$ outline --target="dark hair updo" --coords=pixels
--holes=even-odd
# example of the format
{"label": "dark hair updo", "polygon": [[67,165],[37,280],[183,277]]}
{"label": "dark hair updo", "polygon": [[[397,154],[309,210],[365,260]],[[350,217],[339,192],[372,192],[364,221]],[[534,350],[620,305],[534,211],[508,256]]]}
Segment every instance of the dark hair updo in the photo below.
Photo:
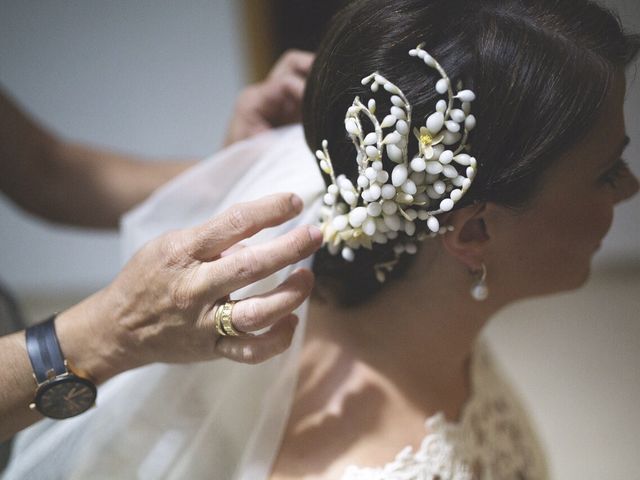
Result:
{"label": "dark hair updo", "polygon": [[[454,85],[459,81],[478,95],[472,110],[479,123],[470,136],[471,151],[478,161],[478,173],[471,187],[455,208],[475,202],[492,202],[516,208],[525,206],[535,192],[544,172],[558,157],[577,144],[588,132],[595,121],[616,72],[628,64],[638,51],[640,36],[625,35],[617,18],[602,7],[589,0],[355,0],[335,16],[318,52],[305,92],[303,118],[307,143],[314,152],[326,138],[336,174],[346,174],[354,183],[358,175],[354,148],[344,129],[344,117],[355,96],[376,99],[379,113],[390,109],[389,97],[384,91],[374,95],[360,80],[376,70],[399,87],[412,104],[414,128],[423,125],[425,117],[433,112],[439,96],[434,87],[439,74],[407,54],[420,43],[443,66]],[[373,250],[357,249],[354,262],[348,262],[322,248],[316,255],[313,267],[320,285],[330,285],[338,303],[343,306],[358,305],[382,287],[375,277],[373,265],[394,259],[393,246],[391,242],[385,245],[375,245]],[[401,275],[412,258],[403,254],[391,277]],[[410,159],[417,149],[409,150]]]}

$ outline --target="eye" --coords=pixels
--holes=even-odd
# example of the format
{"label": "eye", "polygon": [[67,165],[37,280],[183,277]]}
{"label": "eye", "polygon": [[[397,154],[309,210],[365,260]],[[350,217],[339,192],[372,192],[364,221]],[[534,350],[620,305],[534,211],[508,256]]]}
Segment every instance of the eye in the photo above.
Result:
{"label": "eye", "polygon": [[619,159],[600,179],[602,183],[609,186],[614,189],[618,187],[618,183],[620,179],[627,175],[629,171],[628,165],[623,159]]}

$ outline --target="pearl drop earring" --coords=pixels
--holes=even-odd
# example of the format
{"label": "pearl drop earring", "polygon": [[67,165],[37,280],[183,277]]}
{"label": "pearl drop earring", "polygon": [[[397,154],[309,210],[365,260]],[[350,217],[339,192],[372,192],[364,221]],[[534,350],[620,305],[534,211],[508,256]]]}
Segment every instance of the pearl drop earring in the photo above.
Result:
{"label": "pearl drop earring", "polygon": [[489,290],[486,282],[487,270],[486,265],[482,262],[480,270],[475,271],[471,272],[474,277],[474,281],[470,290],[471,296],[477,301],[483,301],[487,299],[489,294]]}

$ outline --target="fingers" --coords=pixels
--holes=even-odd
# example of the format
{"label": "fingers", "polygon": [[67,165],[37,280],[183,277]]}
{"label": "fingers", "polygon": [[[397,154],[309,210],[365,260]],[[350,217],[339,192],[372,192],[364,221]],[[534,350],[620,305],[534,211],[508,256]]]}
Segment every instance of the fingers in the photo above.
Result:
{"label": "fingers", "polygon": [[243,243],[238,243],[221,252],[219,257],[222,257],[230,255],[246,247]]}
{"label": "fingers", "polygon": [[256,336],[236,337],[219,337],[215,349],[217,354],[238,362],[250,364],[256,364],[264,361],[286,350],[291,343],[297,321],[297,317],[292,314],[281,319],[267,332],[261,335]]}
{"label": "fingers", "polygon": [[303,95],[306,82],[305,78],[293,75],[290,75],[279,78],[270,80],[264,84],[264,91],[261,92],[262,95],[267,97],[268,102],[272,104],[268,106],[274,109],[282,107],[277,102],[289,101],[301,106],[301,102]]}
{"label": "fingers", "polygon": [[299,102],[302,98],[306,81],[312,64],[315,57],[312,53],[296,50],[290,50],[283,54],[271,71],[267,84],[272,84],[274,89],[277,89],[280,99],[283,93]]}
{"label": "fingers", "polygon": [[302,99],[306,80],[315,56],[309,52],[297,51],[289,51],[282,56],[272,69],[269,75],[264,81],[247,87],[239,97],[236,106],[225,140],[225,146],[240,140],[248,138],[262,131],[300,121]]}
{"label": "fingers", "polygon": [[264,278],[285,267],[299,262],[313,253],[320,247],[322,240],[322,233],[317,227],[308,225],[296,228],[288,233],[261,245],[252,246],[242,249],[237,252],[201,266],[201,283],[198,290],[211,293],[215,285],[220,286],[214,289],[216,295],[221,296],[228,294],[240,288]]}
{"label": "fingers", "polygon": [[288,315],[304,302],[311,292],[314,282],[313,273],[305,269],[298,269],[281,284],[270,292],[241,300],[236,303],[233,310],[232,321],[234,327],[241,332],[254,332],[269,327],[279,319]]}
{"label": "fingers", "polygon": [[269,73],[269,77],[278,77],[287,75],[293,73],[305,77],[307,77],[315,58],[313,53],[300,50],[287,50],[279,59]]}
{"label": "fingers", "polygon": [[[301,120],[302,102],[305,86],[305,79],[292,74],[278,78],[271,78],[259,86],[261,98],[260,113],[265,122],[264,126],[271,128],[281,126],[300,121]],[[254,126],[254,130],[259,129],[261,125],[258,124]]]}
{"label": "fingers", "polygon": [[204,261],[212,260],[238,242],[251,236],[263,229],[281,224],[297,215],[302,209],[302,201],[296,195],[289,193],[281,193],[268,196],[255,201],[236,204],[203,225],[181,232],[182,244],[188,256],[195,260]]}
{"label": "fingers", "polygon": [[298,111],[301,111],[302,103],[302,99],[306,83],[305,79],[295,76],[291,76],[284,79],[282,83],[282,88],[285,94],[289,96],[291,103],[296,107]]}

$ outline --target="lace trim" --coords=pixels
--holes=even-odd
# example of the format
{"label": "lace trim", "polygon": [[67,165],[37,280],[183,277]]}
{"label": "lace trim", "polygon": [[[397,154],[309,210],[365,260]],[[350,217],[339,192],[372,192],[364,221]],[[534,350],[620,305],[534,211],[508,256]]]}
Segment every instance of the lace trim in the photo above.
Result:
{"label": "lace trim", "polygon": [[379,468],[364,468],[349,466],[342,475],[342,480],[468,480],[488,479],[497,480],[525,479],[530,480],[547,479],[546,463],[535,434],[530,425],[527,415],[515,394],[497,372],[486,346],[481,343],[476,346],[472,360],[471,372],[472,382],[472,395],[464,407],[459,422],[449,422],[441,412],[426,419],[425,425],[429,432],[415,453],[411,447],[404,448],[393,461]]}

